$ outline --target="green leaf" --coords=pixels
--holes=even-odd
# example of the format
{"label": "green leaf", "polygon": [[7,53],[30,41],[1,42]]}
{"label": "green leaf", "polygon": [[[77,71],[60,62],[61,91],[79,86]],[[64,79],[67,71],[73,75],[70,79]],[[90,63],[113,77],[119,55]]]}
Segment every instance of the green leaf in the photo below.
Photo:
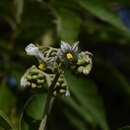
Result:
{"label": "green leaf", "polygon": [[[79,75],[78,77],[68,72],[65,72],[66,78],[71,91],[72,92],[70,92],[72,96],[70,96],[66,102],[67,103],[81,116],[82,116],[83,119],[89,123],[94,127],[98,126],[103,130],[108,130],[108,126],[107,124],[104,110],[101,98],[97,93],[96,87],[93,81],[86,79],[88,78],[82,77],[80,79]],[[74,94],[74,98],[73,96]]]}
{"label": "green leaf", "polygon": [[15,16],[14,15],[14,7],[13,3],[14,5],[13,1],[5,0],[1,0],[0,5],[0,16],[8,17],[10,19],[14,20]]}
{"label": "green leaf", "polygon": [[123,127],[117,130],[130,130],[130,126],[125,126],[127,127]]}
{"label": "green leaf", "polygon": [[59,12],[59,19],[58,26],[60,38],[65,41],[70,42],[75,42],[77,40],[79,32],[80,26],[80,20],[78,16],[77,18],[77,16],[74,12],[68,11],[70,10],[64,9],[62,8]]}
{"label": "green leaf", "polygon": [[1,110],[0,113],[0,126],[4,128],[4,129],[13,130],[13,127],[9,119],[5,114],[5,112],[4,114]]}
{"label": "green leaf", "polygon": [[15,10],[15,18],[17,23],[19,24],[21,21],[23,10],[24,4],[24,0],[14,0]]}
{"label": "green leaf", "polygon": [[1,34],[0,40],[7,41],[8,41],[9,44],[10,42],[10,38],[12,38],[12,33],[14,33],[15,28],[16,30],[16,24],[15,15],[14,11],[15,12],[14,8],[15,9],[14,5],[13,0],[1,0],[0,3],[0,26],[1,24],[0,31],[0,36]]}
{"label": "green leaf", "polygon": [[44,130],[46,126],[47,119],[47,115],[45,115],[42,120],[38,129],[39,130]]}
{"label": "green leaf", "polygon": [[46,100],[46,94],[36,94],[38,95],[34,95],[31,100],[31,102],[30,100],[25,110],[28,116],[29,116],[36,120],[41,120],[43,117],[44,111]]}
{"label": "green leaf", "polygon": [[[69,2],[63,1],[56,1],[54,5],[53,6],[54,11],[56,12],[57,20],[57,27],[58,33],[60,37],[63,41],[70,42],[75,42],[78,38],[78,36],[80,29],[81,20],[79,16],[75,11],[75,10],[70,7],[71,8],[67,7],[70,6],[70,2],[68,1]],[[73,4],[72,2],[72,8],[73,6],[74,2]]]}
{"label": "green leaf", "polygon": [[[100,81],[103,85],[105,85],[106,88],[116,89],[116,91],[120,92],[121,93],[125,93],[125,96],[126,94],[129,98],[130,92],[130,84],[128,80],[126,78],[112,63],[108,62],[104,62],[101,60],[102,61],[98,60],[100,61],[95,61],[97,62],[96,65],[97,63],[96,68],[96,79]],[[105,78],[102,77],[104,77],[104,72],[107,72],[107,76],[106,74]]]}
{"label": "green leaf", "polygon": [[75,129],[80,130],[90,130],[86,128],[86,123],[84,122],[79,118],[74,115],[68,110],[65,109],[64,111],[66,116],[67,116],[67,117],[69,121],[70,124],[71,122],[72,127],[73,125]]}
{"label": "green leaf", "polygon": [[33,1],[25,1],[24,4],[21,20],[20,29],[19,27],[20,32],[19,30],[19,35],[17,37],[18,41],[23,42],[25,42],[40,41],[43,35],[47,32],[51,30],[55,31],[56,26],[54,22],[55,18],[56,19],[52,12],[48,6],[48,5],[43,2]]}
{"label": "green leaf", "polygon": [[29,126],[23,119],[21,123],[21,128],[18,130],[29,130]]}
{"label": "green leaf", "polygon": [[2,84],[1,82],[0,93],[0,110],[1,110],[5,113],[10,115],[12,110],[15,105],[16,101],[15,96],[13,95],[8,87],[8,85],[7,87],[4,81]]}
{"label": "green leaf", "polygon": [[128,32],[127,28],[125,27],[121,20],[116,14],[116,13],[113,12],[108,5],[108,2],[101,0],[81,0],[76,2],[79,3],[80,6],[83,7],[88,13],[88,11],[102,20],[107,22],[111,24],[116,27],[122,31],[123,31],[124,34],[124,31],[126,35]]}

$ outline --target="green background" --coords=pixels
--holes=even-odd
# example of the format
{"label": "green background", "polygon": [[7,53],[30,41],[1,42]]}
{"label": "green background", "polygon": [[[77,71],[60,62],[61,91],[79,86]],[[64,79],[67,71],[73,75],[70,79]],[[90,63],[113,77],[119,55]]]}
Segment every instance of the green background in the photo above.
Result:
{"label": "green background", "polygon": [[[119,16],[116,7],[118,6],[126,8],[130,6],[130,2],[127,0],[110,1],[100,0],[28,0],[1,0],[0,3],[0,82],[0,116],[1,114],[0,123],[0,130],[6,129],[23,130],[38,130],[38,125],[41,119],[45,103],[46,92],[42,93],[32,90],[21,91],[19,86],[20,78],[29,66],[37,63],[36,59],[26,55],[24,49],[29,43],[39,44],[45,46],[59,47],[61,39],[71,44],[76,41],[79,41],[80,50],[89,51],[94,54],[93,61],[93,68],[90,74],[84,77],[83,76],[79,77],[75,76],[68,72],[66,73],[71,95],[70,97],[65,97],[57,98],[53,107],[48,125],[48,130],[125,130],[129,130],[130,118],[130,61],[130,33],[129,28],[125,25],[123,21]],[[118,128],[125,127],[122,129]]]}

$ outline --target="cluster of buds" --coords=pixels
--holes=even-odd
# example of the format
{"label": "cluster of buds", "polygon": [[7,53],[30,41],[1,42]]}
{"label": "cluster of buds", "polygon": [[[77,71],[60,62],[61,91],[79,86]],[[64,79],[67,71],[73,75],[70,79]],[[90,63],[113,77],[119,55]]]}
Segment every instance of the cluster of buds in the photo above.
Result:
{"label": "cluster of buds", "polygon": [[61,41],[61,45],[60,48],[45,47],[41,46],[36,46],[33,44],[32,43],[28,45],[25,49],[27,55],[34,56],[36,57],[38,61],[38,65],[34,65],[25,72],[21,79],[21,87],[24,88],[29,88],[27,87],[34,88],[40,88],[45,87],[49,88],[52,84],[55,79],[56,74],[59,73],[59,76],[56,82],[53,87],[52,91],[52,95],[55,96],[61,95],[68,96],[70,95],[69,90],[69,86],[68,88],[67,82],[64,76],[64,69],[65,67],[69,67],[71,69],[75,72],[80,74],[87,75],[89,74],[92,68],[92,55],[90,52],[86,51],[85,52],[83,51],[79,52],[78,46],[79,44],[79,42],[74,43],[72,46],[69,44],[63,41]]}

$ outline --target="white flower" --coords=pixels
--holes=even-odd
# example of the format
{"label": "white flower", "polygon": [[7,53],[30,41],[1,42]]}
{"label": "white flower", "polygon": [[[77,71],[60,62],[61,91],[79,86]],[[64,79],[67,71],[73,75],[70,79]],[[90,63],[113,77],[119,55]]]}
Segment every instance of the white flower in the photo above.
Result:
{"label": "white flower", "polygon": [[78,57],[78,46],[79,42],[74,43],[72,46],[67,43],[63,41],[61,41],[61,45],[60,49],[58,53],[58,55],[62,62],[63,60],[65,63],[69,63],[72,64],[76,62]]}
{"label": "white flower", "polygon": [[43,60],[44,58],[44,57],[42,53],[39,49],[40,48],[36,47],[33,43],[30,43],[30,44],[26,46],[25,50],[27,54],[28,55],[37,57],[39,59]]}

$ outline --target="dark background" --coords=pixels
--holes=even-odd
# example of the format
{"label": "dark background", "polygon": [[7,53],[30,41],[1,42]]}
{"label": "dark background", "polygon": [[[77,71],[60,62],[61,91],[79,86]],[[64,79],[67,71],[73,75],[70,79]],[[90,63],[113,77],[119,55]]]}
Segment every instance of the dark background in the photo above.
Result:
{"label": "dark background", "polygon": [[[20,78],[29,66],[37,63],[36,59],[25,54],[24,48],[31,42],[45,46],[59,47],[61,39],[71,44],[76,41],[79,41],[80,50],[93,52],[93,67],[91,73],[87,76],[78,78],[74,83],[70,86],[71,94],[71,98],[58,98],[55,102],[48,125],[48,129],[52,130],[65,130],[69,129],[74,130],[117,130],[122,127],[130,125],[130,82],[130,30],[130,12],[129,8],[130,2],[127,0],[114,1],[92,0],[45,0],[47,1],[39,0],[1,0],[0,3],[0,82],[0,111],[6,115],[7,115],[8,119],[2,117],[1,122],[1,129],[5,127],[8,120],[17,130],[18,128],[20,117],[22,122],[22,130],[34,130],[38,129],[38,125],[42,117],[40,116],[42,112],[42,104],[45,99],[41,98],[39,99],[39,93],[35,92],[35,90],[31,90],[21,91],[19,86]],[[25,107],[25,103],[29,98],[36,94],[38,98],[33,100]],[[86,84],[83,86],[78,86],[77,84]],[[23,113],[23,117],[21,117],[21,113]]]}

